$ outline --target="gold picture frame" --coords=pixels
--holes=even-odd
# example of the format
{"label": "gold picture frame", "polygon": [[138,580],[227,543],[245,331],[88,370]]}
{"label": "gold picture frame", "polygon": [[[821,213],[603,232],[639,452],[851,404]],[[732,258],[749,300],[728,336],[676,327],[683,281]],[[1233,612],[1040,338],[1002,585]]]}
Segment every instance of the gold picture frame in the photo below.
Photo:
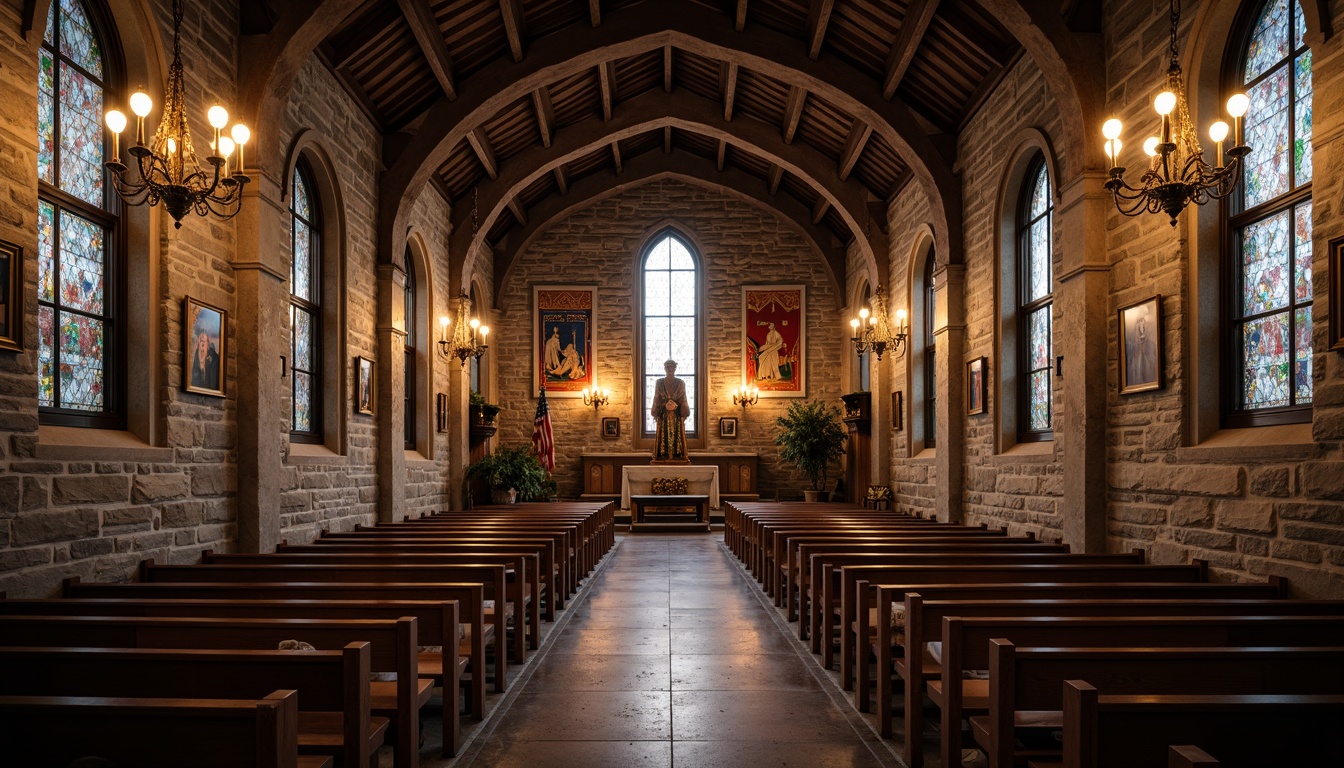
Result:
{"label": "gold picture frame", "polygon": [[23,310],[24,280],[24,267],[23,250],[20,246],[0,240],[0,350],[17,352],[23,350],[24,317]]}
{"label": "gold picture frame", "polygon": [[1122,307],[1118,311],[1118,338],[1119,354],[1118,373],[1120,394],[1130,394],[1162,389],[1164,385],[1164,363],[1162,295],[1156,294],[1138,302]]}
{"label": "gold picture frame", "polygon": [[206,303],[187,295],[183,301],[183,389],[188,392],[217,397],[226,397],[227,361],[228,312]]}
{"label": "gold picture frame", "polygon": [[374,415],[374,398],[375,394],[374,361],[358,355],[355,359],[355,389],[356,393],[355,406],[356,413],[362,415]]}

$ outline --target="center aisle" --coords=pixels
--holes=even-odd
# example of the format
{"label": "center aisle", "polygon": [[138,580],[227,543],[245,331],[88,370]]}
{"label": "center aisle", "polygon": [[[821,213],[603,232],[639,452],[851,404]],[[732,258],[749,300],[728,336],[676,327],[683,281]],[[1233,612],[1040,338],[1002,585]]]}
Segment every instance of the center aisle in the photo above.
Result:
{"label": "center aisle", "polygon": [[715,767],[760,766],[875,767],[897,763],[848,705],[837,706],[819,679],[819,667],[803,656],[759,596],[759,588],[741,574],[715,536],[638,534],[622,539],[567,623],[545,643],[545,654],[515,699],[488,724],[489,728],[463,757],[463,766],[625,768],[629,766]]}

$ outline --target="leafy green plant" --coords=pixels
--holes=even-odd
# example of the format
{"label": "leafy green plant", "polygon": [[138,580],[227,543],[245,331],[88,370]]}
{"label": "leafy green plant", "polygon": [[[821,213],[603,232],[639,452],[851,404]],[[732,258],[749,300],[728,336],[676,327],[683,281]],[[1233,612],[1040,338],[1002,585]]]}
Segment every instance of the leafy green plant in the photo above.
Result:
{"label": "leafy green plant", "polygon": [[793,464],[808,477],[813,491],[822,490],[828,483],[831,466],[843,455],[846,435],[841,422],[840,409],[821,400],[791,403],[786,414],[777,418],[776,425],[781,429],[774,442],[780,447],[780,457]]}
{"label": "leafy green plant", "polygon": [[494,490],[516,490],[520,501],[544,500],[553,484],[530,446],[504,446],[468,466],[467,471],[468,476],[480,476]]}

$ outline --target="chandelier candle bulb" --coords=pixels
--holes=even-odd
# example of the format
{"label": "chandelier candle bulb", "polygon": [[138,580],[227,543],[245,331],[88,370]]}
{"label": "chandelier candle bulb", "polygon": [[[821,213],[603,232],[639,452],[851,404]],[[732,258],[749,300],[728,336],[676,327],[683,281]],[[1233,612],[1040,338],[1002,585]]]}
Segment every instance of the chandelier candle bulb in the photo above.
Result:
{"label": "chandelier candle bulb", "polygon": [[152,100],[147,94],[142,91],[138,91],[130,97],[130,105],[132,112],[137,116],[137,126],[136,141],[138,146],[143,146],[145,142],[144,124],[144,120],[152,109]]}
{"label": "chandelier candle bulb", "polygon": [[1217,167],[1223,167],[1223,143],[1227,136],[1229,129],[1227,124],[1222,121],[1215,121],[1210,128],[1210,138],[1216,143],[1217,163]]}
{"label": "chandelier candle bulb", "polygon": [[121,112],[117,110],[112,110],[107,113],[105,118],[107,126],[113,132],[113,153],[112,151],[113,162],[120,164],[119,139],[121,134],[125,129],[127,122],[126,116]]}
{"label": "chandelier candle bulb", "polygon": [[450,323],[450,319],[447,315],[439,317],[439,322],[441,329],[441,341],[446,342],[447,340],[447,330]]}
{"label": "chandelier candle bulb", "polygon": [[896,331],[897,335],[905,335],[907,332],[907,313],[905,309],[901,309],[896,311]]}
{"label": "chandelier candle bulb", "polygon": [[249,128],[245,124],[237,123],[231,129],[230,134],[238,149],[238,158],[236,166],[238,174],[245,174],[244,157],[244,145],[251,139],[251,133]]}

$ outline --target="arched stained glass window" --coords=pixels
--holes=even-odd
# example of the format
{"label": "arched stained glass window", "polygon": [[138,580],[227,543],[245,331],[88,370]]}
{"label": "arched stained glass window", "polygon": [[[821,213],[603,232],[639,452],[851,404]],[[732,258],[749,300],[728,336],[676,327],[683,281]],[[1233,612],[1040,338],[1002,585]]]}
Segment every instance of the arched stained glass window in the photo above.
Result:
{"label": "arched stained glass window", "polygon": [[688,243],[674,233],[668,232],[654,240],[644,256],[642,271],[643,281],[643,358],[642,365],[643,397],[643,435],[655,435],[656,426],[649,411],[658,378],[665,376],[664,364],[668,359],[677,361],[677,377],[683,379],[690,408],[686,426],[687,437],[699,436],[698,376],[700,367],[698,329],[698,272],[697,261]]}
{"label": "arched stained glass window", "polygon": [[926,256],[923,277],[923,331],[922,350],[924,379],[924,448],[932,448],[936,446],[937,381],[936,368],[936,338],[934,334],[936,314],[936,294],[934,280],[934,274],[936,261],[932,252]]}
{"label": "arched stained glass window", "polygon": [[1267,0],[1251,18],[1241,57],[1229,81],[1249,97],[1250,107],[1246,117],[1245,140],[1252,149],[1245,162],[1240,200],[1233,200],[1230,220],[1230,300],[1229,347],[1226,398],[1229,427],[1309,420],[1313,393],[1312,378],[1312,52],[1306,47],[1303,11],[1296,0]]}
{"label": "arched stained glass window", "polygon": [[[871,383],[871,371],[872,357],[871,353],[867,353],[858,356],[857,364],[858,384],[857,391],[866,392],[870,391]],[[869,306],[872,298],[872,292],[870,287],[865,284],[863,292],[863,298],[861,306]]]}
{"label": "arched stained glass window", "polygon": [[417,361],[418,357],[417,338],[417,328],[419,319],[417,301],[417,281],[413,255],[409,248],[405,252],[404,319],[406,333],[404,345],[404,447],[408,450],[416,450],[416,425]]}
{"label": "arched stained glass window", "polygon": [[39,49],[38,132],[39,208],[38,217],[39,408],[44,423],[121,428],[125,414],[120,402],[122,285],[116,244],[117,207],[108,195],[104,179],[105,131],[103,125],[103,104],[109,73],[96,19],[80,0],[55,0],[50,7],[44,39]]}
{"label": "arched stained glass window", "polygon": [[291,357],[292,401],[291,439],[297,442],[321,443],[322,439],[321,379],[322,315],[321,307],[322,257],[320,230],[320,206],[305,162],[300,160],[293,173],[291,196],[292,263],[290,277],[291,299]]}
{"label": "arched stained glass window", "polygon": [[1018,366],[1019,442],[1043,441],[1052,438],[1052,413],[1051,376],[1053,356],[1052,327],[1053,271],[1052,250],[1052,199],[1049,178],[1043,156],[1038,158],[1029,166],[1020,198],[1017,224],[1018,278],[1018,333],[1021,340]]}
{"label": "arched stained glass window", "polygon": [[[483,395],[482,366],[480,357],[473,356],[468,360],[469,370],[469,386],[471,391]],[[476,288],[472,285],[469,296],[476,317],[481,318],[483,323],[486,323],[480,311],[480,305]]]}

